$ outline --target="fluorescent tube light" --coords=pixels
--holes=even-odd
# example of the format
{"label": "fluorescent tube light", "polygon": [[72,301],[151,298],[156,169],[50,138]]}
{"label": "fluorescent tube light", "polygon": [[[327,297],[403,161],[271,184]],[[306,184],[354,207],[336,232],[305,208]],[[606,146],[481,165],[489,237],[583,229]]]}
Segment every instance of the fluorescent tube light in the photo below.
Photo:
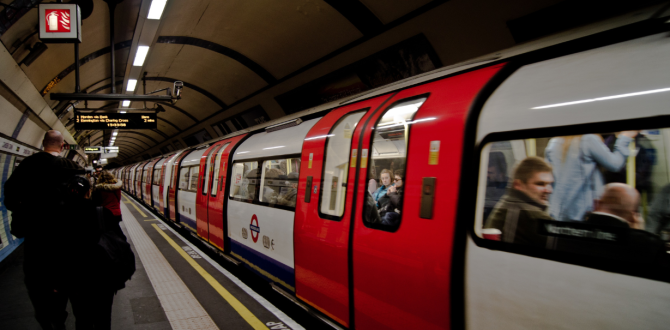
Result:
{"label": "fluorescent tube light", "polygon": [[[122,107],[128,107],[130,104],[130,100],[126,100],[122,101]],[[126,111],[122,112],[125,113],[125,112]]]}
{"label": "fluorescent tube light", "polygon": [[133,66],[143,66],[143,64],[145,60],[149,50],[149,46],[138,46],[138,47],[135,58],[133,64]]}
{"label": "fluorescent tube light", "polygon": [[535,107],[530,109],[542,109],[573,105],[578,104],[600,101],[629,97],[643,95],[666,92],[670,91],[670,88],[664,88],[662,89],[658,89],[638,92],[623,94],[602,97],[575,101],[562,103],[548,105]]}
{"label": "fluorescent tube light", "polygon": [[286,147],[284,146],[277,146],[273,147],[263,148],[263,150],[267,150],[281,148]]}
{"label": "fluorescent tube light", "polygon": [[164,10],[167,0],[153,0],[151,4],[147,18],[149,19],[158,20],[160,19]]}
{"label": "fluorescent tube light", "polygon": [[116,131],[112,133],[113,136],[117,136],[118,134],[118,132]]}
{"label": "fluorescent tube light", "polygon": [[126,113],[126,111],[120,111],[120,113]]}
{"label": "fluorescent tube light", "polygon": [[129,79],[126,91],[130,91],[131,92],[135,91],[136,86],[137,82],[137,80],[135,79]]}

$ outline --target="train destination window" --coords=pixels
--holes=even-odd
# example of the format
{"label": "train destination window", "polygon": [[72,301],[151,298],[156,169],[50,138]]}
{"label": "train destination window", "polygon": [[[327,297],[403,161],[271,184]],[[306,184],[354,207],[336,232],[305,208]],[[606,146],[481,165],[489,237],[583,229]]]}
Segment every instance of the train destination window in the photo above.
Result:
{"label": "train destination window", "polygon": [[637,131],[626,131],[492,142],[485,144],[482,150],[474,230],[477,237],[530,248],[559,251],[571,255],[587,256],[620,264],[634,264],[653,273],[669,267],[667,248],[670,237],[670,127]]}
{"label": "train destination window", "polygon": [[188,190],[189,184],[189,169],[188,167],[184,167],[180,169],[179,176],[179,184],[178,188],[181,190]]}
{"label": "train destination window", "polygon": [[212,181],[211,196],[216,196],[219,186],[219,176],[222,156],[227,147],[231,144],[229,143],[225,143],[220,149],[216,155],[214,167],[214,173]]}
{"label": "train destination window", "polygon": [[[366,201],[363,211],[364,224],[370,227],[385,230],[395,230],[400,224],[402,213],[402,206],[405,175],[404,171],[406,162],[410,126],[419,120],[414,121],[414,116],[422,104],[427,100],[426,96],[398,102],[388,109],[376,124],[370,148],[370,161],[367,165],[368,171],[367,179],[368,187],[366,191]],[[365,156],[365,150],[361,157],[361,163]]]}
{"label": "train destination window", "polygon": [[232,178],[230,181],[231,186],[230,191],[230,197],[242,201],[251,202],[254,200],[256,192],[256,188],[259,175],[258,170],[258,162],[253,161],[251,162],[238,162],[233,164],[232,174]]}
{"label": "train destination window", "polygon": [[354,130],[365,111],[359,111],[349,114],[341,118],[333,127],[327,136],[325,158],[322,176],[320,202],[320,206],[319,210],[323,218],[334,220],[340,220],[343,214],[345,205],[350,154],[352,137]]}
{"label": "train destination window", "polygon": [[283,159],[266,160],[263,163],[259,199],[260,202],[270,204],[270,206],[276,205],[294,208],[296,203],[300,164],[300,158],[287,158]]}

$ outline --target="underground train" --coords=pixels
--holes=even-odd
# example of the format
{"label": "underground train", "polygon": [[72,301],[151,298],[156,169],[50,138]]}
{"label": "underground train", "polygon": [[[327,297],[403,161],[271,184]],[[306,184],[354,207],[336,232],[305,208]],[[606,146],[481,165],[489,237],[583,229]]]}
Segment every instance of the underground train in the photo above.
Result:
{"label": "underground train", "polygon": [[[440,69],[341,101],[333,102],[195,146],[113,170],[129,194],[217,250],[271,282],[273,288],[339,327],[362,329],[625,328],[663,328],[670,324],[670,284],[665,250],[637,249],[625,239],[631,229],[610,230],[578,221],[554,222],[562,230],[537,232],[556,241],[554,245],[540,246],[484,237],[486,217],[510,188],[515,165],[530,156],[544,158],[553,138],[596,136],[607,153],[622,153],[617,166],[597,166],[578,180],[620,180],[640,191],[639,213],[651,223],[664,211],[662,201],[670,195],[670,95],[670,40],[668,18],[643,19],[626,18],[626,24],[607,22],[541,40],[461,65]],[[393,221],[380,222],[381,214],[372,196],[383,186],[400,192],[400,202],[393,210]],[[670,234],[665,228],[644,230],[661,242]],[[578,153],[583,162],[599,163],[598,157]],[[632,139],[621,136],[621,130],[638,132]],[[622,150],[616,149],[620,142],[628,143]],[[605,240],[591,232],[604,232]],[[593,200],[575,201],[589,205]]]}

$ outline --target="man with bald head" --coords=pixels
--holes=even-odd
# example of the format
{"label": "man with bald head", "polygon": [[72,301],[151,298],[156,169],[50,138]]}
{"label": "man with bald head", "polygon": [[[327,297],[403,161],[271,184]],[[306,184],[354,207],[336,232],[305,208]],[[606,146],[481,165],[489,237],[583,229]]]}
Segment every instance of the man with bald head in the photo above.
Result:
{"label": "man with bald head", "polygon": [[54,290],[56,286],[53,272],[60,254],[65,252],[57,249],[59,245],[58,239],[54,234],[68,214],[61,203],[62,192],[58,189],[75,175],[84,173],[83,169],[76,163],[60,156],[65,144],[62,134],[54,129],[45,133],[43,141],[44,150],[25,158],[7,180],[4,187],[5,205],[12,213],[11,232],[15,237],[24,238],[24,270],[26,286],[35,310],[35,317],[43,329],[63,329],[66,317],[67,296]]}
{"label": "man with bald head", "polygon": [[644,229],[644,222],[638,211],[640,200],[640,196],[637,190],[628,185],[621,183],[611,183],[606,185],[603,193],[601,197],[596,203],[595,210],[587,217],[587,221],[594,224],[618,226],[627,226],[634,229]]}

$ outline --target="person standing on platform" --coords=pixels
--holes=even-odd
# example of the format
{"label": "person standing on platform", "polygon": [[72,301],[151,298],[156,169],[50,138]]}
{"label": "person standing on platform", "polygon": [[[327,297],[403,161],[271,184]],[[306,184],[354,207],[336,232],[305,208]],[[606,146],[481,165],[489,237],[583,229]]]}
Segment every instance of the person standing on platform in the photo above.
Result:
{"label": "person standing on platform", "polygon": [[[112,173],[104,169],[99,175],[97,183],[93,192],[93,200],[96,205],[102,206],[113,214],[116,221],[118,224],[122,219],[121,214],[120,203],[122,182],[116,179]],[[120,237],[126,238],[122,231],[116,232]]]}
{"label": "person standing on platform", "polygon": [[35,316],[42,329],[63,329],[68,313],[65,311],[68,297],[62,292],[56,292],[56,280],[52,273],[60,250],[53,248],[59,246],[59,238],[53,234],[66,216],[62,199],[62,184],[77,174],[84,174],[83,168],[72,161],[59,156],[65,145],[62,134],[58,131],[51,130],[46,132],[43,141],[44,151],[27,157],[14,171],[4,185],[5,205],[12,213],[11,233],[15,236],[24,239],[24,273],[27,290],[35,311]]}

